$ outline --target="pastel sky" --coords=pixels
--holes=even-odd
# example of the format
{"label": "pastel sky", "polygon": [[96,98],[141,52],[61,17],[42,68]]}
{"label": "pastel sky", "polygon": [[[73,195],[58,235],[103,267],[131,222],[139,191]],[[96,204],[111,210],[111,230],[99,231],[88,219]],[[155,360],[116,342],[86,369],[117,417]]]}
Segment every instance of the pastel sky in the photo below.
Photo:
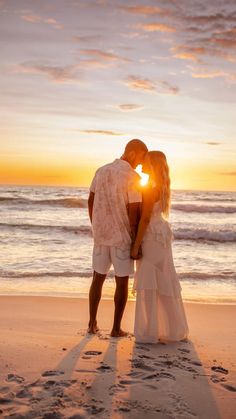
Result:
{"label": "pastel sky", "polygon": [[133,138],[139,138],[146,142],[149,149],[160,149],[166,153],[170,167],[173,188],[186,189],[236,190],[236,0],[221,1],[175,0],[135,1],[107,0],[0,0],[0,37],[1,55],[0,74],[1,110],[0,139],[0,182],[13,184],[88,185],[97,167],[120,156],[127,141]]}

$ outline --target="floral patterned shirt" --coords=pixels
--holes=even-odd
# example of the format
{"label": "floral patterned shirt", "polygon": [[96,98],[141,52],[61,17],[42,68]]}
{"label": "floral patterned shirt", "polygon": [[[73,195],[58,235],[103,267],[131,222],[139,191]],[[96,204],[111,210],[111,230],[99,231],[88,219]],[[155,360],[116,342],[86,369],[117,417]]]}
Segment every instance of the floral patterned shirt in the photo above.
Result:
{"label": "floral patterned shirt", "polygon": [[96,245],[114,246],[123,249],[129,248],[131,243],[130,228],[127,207],[129,203],[138,203],[142,201],[142,195],[140,189],[140,177],[126,161],[121,159],[116,159],[115,161],[100,168],[96,172],[89,191],[95,193],[92,218],[92,226],[94,241]]}

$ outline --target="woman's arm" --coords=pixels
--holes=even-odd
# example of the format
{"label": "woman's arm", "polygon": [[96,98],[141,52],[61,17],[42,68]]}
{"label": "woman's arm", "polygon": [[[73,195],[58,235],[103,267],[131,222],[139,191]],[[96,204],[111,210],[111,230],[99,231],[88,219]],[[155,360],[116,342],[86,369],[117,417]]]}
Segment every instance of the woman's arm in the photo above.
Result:
{"label": "woman's arm", "polygon": [[131,248],[131,258],[136,259],[138,258],[139,250],[141,243],[147,228],[150,221],[151,216],[154,204],[154,196],[152,188],[148,188],[144,190],[143,195],[143,201],[142,205],[141,216],[135,241]]}

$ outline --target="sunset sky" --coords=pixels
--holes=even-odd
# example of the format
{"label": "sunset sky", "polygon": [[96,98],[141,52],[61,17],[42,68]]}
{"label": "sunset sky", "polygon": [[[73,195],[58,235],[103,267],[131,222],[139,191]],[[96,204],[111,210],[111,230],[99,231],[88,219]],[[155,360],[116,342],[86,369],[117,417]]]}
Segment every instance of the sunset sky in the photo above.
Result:
{"label": "sunset sky", "polygon": [[156,1],[88,0],[0,0],[0,34],[1,56],[0,73],[1,110],[0,139],[0,184],[88,185],[97,167],[121,155],[126,142],[135,137],[145,141],[149,149],[160,149],[166,153],[169,161],[173,188],[188,189],[236,190],[236,0],[223,1],[174,0]]}

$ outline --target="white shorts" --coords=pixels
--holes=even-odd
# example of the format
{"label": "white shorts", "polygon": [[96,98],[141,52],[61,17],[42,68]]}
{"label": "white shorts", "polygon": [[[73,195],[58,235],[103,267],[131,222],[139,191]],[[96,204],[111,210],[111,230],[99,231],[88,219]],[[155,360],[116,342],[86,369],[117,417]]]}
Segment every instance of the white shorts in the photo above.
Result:
{"label": "white shorts", "polygon": [[125,250],[112,246],[94,245],[93,252],[93,260],[92,262],[93,270],[101,274],[107,274],[113,264],[115,276],[121,277],[128,276],[134,273],[134,261],[130,257],[130,249]]}

